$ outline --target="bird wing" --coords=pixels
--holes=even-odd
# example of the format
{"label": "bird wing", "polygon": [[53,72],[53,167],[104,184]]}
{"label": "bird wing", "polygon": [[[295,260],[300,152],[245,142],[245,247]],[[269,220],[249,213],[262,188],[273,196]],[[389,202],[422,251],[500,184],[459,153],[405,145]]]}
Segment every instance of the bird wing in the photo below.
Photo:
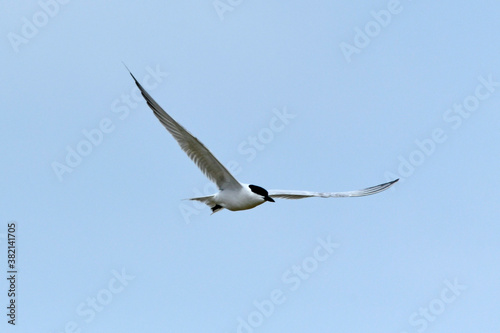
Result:
{"label": "bird wing", "polygon": [[320,197],[324,198],[337,197],[357,197],[370,195],[378,193],[383,191],[387,189],[397,182],[400,179],[396,179],[396,180],[378,185],[371,187],[365,189],[345,192],[319,192],[303,191],[273,190],[269,191],[269,196],[273,198],[294,199],[299,199],[313,197]]}
{"label": "bird wing", "polygon": [[242,187],[241,185],[231,174],[198,139],[191,134],[160,107],[158,103],[153,99],[137,80],[129,69],[129,72],[147,103],[153,111],[155,115],[162,124],[170,133],[178,143],[182,149],[188,156],[210,180],[216,184],[220,190],[225,189],[238,189]]}

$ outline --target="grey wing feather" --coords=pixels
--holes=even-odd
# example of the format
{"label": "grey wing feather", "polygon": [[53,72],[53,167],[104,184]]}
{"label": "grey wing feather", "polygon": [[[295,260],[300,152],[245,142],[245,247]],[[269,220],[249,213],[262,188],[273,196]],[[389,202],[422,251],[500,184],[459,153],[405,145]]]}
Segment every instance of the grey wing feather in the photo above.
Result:
{"label": "grey wing feather", "polygon": [[155,115],[162,124],[171,134],[178,143],[182,149],[188,156],[200,169],[209,179],[217,185],[219,189],[236,189],[242,186],[231,174],[212,154],[200,141],[179,124],[168,114],[162,109],[159,105],[149,94],[136,79],[133,74],[129,71],[130,74],[134,80],[142,95],[145,99],[148,105],[153,111]]}
{"label": "grey wing feather", "polygon": [[273,190],[269,191],[269,196],[273,198],[294,199],[299,199],[313,197],[331,198],[332,197],[357,197],[370,195],[378,193],[383,191],[389,188],[400,179],[396,179],[396,180],[378,185],[371,187],[365,189],[345,192],[319,192],[301,191]]}

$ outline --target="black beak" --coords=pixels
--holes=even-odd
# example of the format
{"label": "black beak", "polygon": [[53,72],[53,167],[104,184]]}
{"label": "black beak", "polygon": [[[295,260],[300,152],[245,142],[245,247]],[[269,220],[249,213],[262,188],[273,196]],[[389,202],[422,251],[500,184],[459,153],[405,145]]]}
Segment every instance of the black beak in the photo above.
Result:
{"label": "black beak", "polygon": [[263,200],[271,202],[275,202],[276,201],[272,198],[268,196],[267,196],[263,198],[265,199]]}

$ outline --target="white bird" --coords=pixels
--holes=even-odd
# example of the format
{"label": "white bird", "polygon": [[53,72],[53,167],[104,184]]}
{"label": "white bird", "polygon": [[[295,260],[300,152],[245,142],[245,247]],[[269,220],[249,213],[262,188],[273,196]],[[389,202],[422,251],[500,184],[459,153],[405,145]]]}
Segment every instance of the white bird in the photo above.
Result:
{"label": "white bird", "polygon": [[202,202],[211,207],[212,214],[225,208],[232,211],[247,210],[255,207],[265,202],[276,202],[273,198],[296,199],[315,197],[329,198],[332,197],[357,197],[375,194],[386,190],[399,180],[399,179],[364,189],[345,192],[318,192],[302,191],[274,190],[268,191],[259,186],[241,183],[234,178],[231,174],[196,137],[192,135],[161,108],[158,104],[141,85],[130,71],[129,72],[147,103],[163,126],[165,127],[179,144],[181,148],[209,179],[218,186],[219,192],[215,194],[201,197],[190,198],[189,200],[194,200]]}

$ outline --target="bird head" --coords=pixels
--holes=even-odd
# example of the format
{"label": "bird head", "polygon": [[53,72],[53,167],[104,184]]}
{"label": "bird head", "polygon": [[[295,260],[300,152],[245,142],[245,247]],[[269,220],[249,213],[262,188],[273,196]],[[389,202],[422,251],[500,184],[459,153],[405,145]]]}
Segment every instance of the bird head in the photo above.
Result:
{"label": "bird head", "polygon": [[275,202],[275,200],[269,196],[268,191],[263,188],[259,186],[253,185],[249,185],[250,190],[254,193],[262,196],[264,200],[264,201]]}

